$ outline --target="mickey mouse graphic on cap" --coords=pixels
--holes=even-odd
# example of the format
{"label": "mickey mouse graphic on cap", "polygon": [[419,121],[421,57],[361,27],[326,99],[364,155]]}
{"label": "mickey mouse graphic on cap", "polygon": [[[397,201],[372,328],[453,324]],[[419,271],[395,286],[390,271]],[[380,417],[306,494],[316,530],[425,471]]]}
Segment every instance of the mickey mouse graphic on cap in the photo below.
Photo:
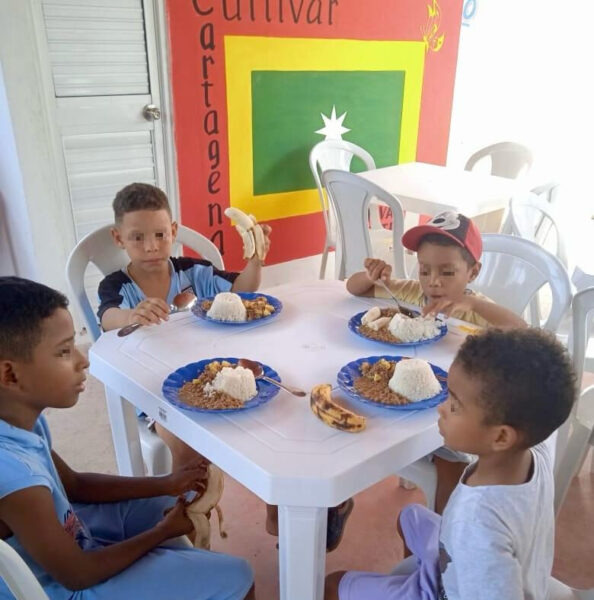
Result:
{"label": "mickey mouse graphic on cap", "polygon": [[407,248],[413,251],[417,251],[423,237],[429,234],[438,234],[443,235],[453,240],[468,251],[475,261],[479,262],[482,251],[482,241],[480,233],[475,224],[468,218],[462,214],[451,211],[445,211],[433,217],[430,221],[425,224],[414,227],[407,231],[402,238],[402,244]]}

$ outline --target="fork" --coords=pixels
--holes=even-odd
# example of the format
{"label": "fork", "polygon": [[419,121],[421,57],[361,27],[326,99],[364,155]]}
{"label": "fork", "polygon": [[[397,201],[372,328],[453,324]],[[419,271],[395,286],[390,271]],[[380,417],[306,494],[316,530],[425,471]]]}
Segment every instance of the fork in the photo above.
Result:
{"label": "fork", "polygon": [[391,291],[385,282],[381,279],[377,279],[376,282],[380,284],[386,291],[389,295],[396,303],[398,307],[400,313],[411,318],[415,318],[415,314],[409,309],[405,308],[401,305],[396,297]]}

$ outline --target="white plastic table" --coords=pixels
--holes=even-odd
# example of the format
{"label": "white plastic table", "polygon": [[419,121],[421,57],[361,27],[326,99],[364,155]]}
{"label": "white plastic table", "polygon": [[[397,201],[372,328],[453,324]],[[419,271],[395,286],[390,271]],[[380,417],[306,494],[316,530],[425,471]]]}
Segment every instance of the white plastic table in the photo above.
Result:
{"label": "white plastic table", "polygon": [[405,210],[420,214],[434,215],[440,212],[449,211],[459,212],[471,218],[508,207],[510,199],[515,192],[522,189],[523,184],[515,180],[463,169],[417,162],[411,162],[358,173],[362,177],[380,186],[397,197]]}
{"label": "white plastic table", "polygon": [[[346,291],[344,281],[318,281],[307,284],[289,284],[266,290],[284,303],[279,317],[261,325],[225,326],[206,322],[189,313],[174,314],[168,323],[142,328],[126,338],[119,338],[114,331],[103,334],[90,350],[90,372],[105,384],[119,473],[143,475],[136,416],[132,405],[136,405],[265,501],[279,506],[280,592],[282,600],[322,600],[323,592],[327,507],[334,506],[439,447],[442,441],[436,426],[437,410],[395,411],[352,401],[345,403],[368,417],[367,429],[354,435],[329,428],[314,416],[309,407],[309,398],[296,398],[281,390],[272,401],[251,410],[223,415],[198,413],[175,407],[161,397],[162,382],[170,372],[186,364],[210,357],[248,357],[272,366],[288,384],[310,390],[316,383],[336,383],[336,374],[344,364],[361,357],[395,353],[392,348],[356,336],[346,326],[351,315],[386,301],[353,297]],[[437,343],[419,347],[400,354],[422,357],[447,370],[464,336],[450,332]]]}

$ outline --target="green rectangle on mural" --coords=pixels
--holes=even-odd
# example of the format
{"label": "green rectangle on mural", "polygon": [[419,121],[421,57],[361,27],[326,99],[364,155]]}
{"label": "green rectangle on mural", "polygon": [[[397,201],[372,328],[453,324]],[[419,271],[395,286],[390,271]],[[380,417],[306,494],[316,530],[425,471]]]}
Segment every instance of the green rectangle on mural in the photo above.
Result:
{"label": "green rectangle on mural", "polygon": [[[317,143],[325,139],[329,127],[331,137],[336,138],[335,131],[340,130],[342,139],[362,146],[373,156],[377,167],[398,164],[404,82],[404,71],[253,71],[251,76],[252,90],[252,129],[254,194],[259,195],[315,188],[308,161],[310,149]],[[333,108],[336,116],[332,127],[321,116],[331,119]],[[359,166],[353,161],[353,171],[363,170],[362,162]]]}

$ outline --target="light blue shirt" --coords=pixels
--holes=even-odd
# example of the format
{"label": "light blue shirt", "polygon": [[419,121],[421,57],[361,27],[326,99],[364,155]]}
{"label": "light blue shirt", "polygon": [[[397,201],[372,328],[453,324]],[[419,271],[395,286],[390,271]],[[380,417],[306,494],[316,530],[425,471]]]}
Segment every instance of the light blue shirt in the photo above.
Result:
{"label": "light blue shirt", "polygon": [[[45,417],[40,416],[32,431],[23,430],[0,419],[0,500],[17,491],[36,486],[44,486],[50,490],[54,504],[57,518],[67,532],[74,538],[81,548],[86,549],[94,546],[88,529],[77,517],[67,496],[51,455],[51,438]],[[14,535],[5,540],[23,559],[52,599],[60,600],[72,595],[48,575],[42,568],[24,549]],[[0,599],[13,599],[12,595],[3,581],[0,581]],[[31,513],[31,519],[36,517]]]}
{"label": "light blue shirt", "polygon": [[[198,298],[211,297],[220,292],[228,292],[239,274],[218,270],[209,261],[187,257],[175,257],[170,259],[170,271],[171,277],[170,286],[167,296],[167,303],[172,304],[174,296],[183,291],[192,290]],[[124,269],[110,274],[101,281],[98,292],[100,303],[98,314],[100,322],[104,312],[110,308],[130,309],[135,307],[147,297],[139,286],[133,281]]]}

